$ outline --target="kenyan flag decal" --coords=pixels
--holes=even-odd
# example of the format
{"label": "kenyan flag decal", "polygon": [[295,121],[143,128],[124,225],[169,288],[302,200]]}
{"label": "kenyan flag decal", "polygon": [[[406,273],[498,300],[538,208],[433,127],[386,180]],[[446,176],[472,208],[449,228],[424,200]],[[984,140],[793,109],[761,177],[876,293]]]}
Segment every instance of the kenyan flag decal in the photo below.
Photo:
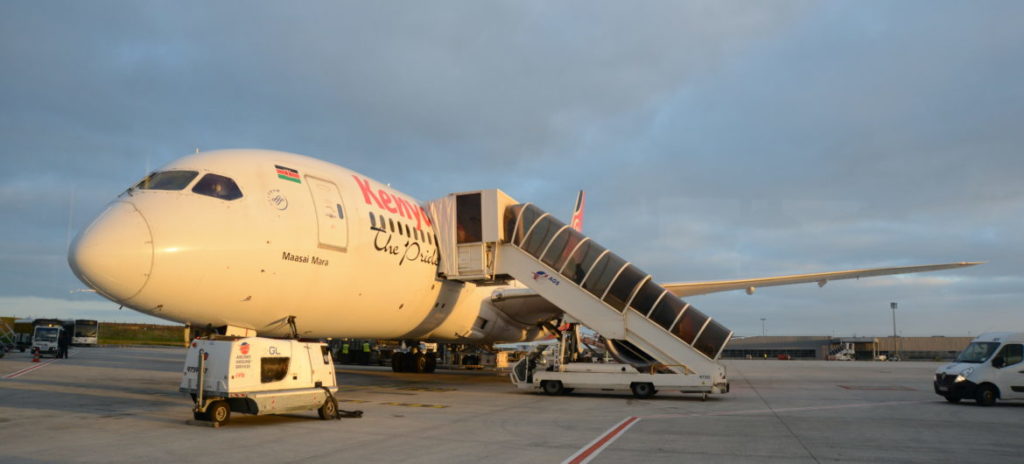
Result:
{"label": "kenyan flag decal", "polygon": [[287,180],[298,183],[302,183],[301,182],[299,174],[297,170],[278,165],[274,165],[279,178]]}

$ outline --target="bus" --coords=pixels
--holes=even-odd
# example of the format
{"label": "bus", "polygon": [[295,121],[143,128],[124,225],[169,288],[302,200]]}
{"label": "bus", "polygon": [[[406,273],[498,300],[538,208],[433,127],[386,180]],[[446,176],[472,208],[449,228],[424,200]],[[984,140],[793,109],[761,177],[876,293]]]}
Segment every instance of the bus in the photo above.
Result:
{"label": "bus", "polygon": [[86,345],[91,345],[93,346],[98,344],[98,331],[99,325],[97,320],[89,320],[79,319],[74,321],[74,326],[72,344],[77,346]]}

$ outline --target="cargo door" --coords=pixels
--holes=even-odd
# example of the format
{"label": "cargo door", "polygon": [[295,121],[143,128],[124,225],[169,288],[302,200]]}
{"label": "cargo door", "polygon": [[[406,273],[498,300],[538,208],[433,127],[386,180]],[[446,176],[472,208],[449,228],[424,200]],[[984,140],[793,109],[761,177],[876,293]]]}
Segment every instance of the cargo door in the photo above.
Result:
{"label": "cargo door", "polygon": [[318,227],[318,235],[319,247],[344,252],[347,248],[347,219],[340,192],[337,186],[331,181],[307,175],[306,179],[313,199]]}

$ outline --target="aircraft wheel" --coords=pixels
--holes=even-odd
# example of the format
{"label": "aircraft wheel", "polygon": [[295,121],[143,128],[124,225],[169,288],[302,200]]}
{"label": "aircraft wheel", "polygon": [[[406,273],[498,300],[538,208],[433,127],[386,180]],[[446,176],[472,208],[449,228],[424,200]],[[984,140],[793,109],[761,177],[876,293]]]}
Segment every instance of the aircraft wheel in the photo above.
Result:
{"label": "aircraft wheel", "polygon": [[337,404],[332,398],[328,397],[325,401],[323,405],[318,409],[318,414],[320,418],[324,420],[335,419],[337,412]]}
{"label": "aircraft wheel", "polygon": [[546,381],[541,382],[542,389],[546,394],[551,395],[559,395],[563,393],[564,389],[563,385],[561,381]]}
{"label": "aircraft wheel", "polygon": [[230,409],[228,404],[226,401],[220,400],[212,403],[207,409],[207,414],[210,421],[218,424],[222,424],[226,422],[230,419]]}
{"label": "aircraft wheel", "polygon": [[979,406],[992,406],[996,401],[998,393],[995,387],[989,384],[984,384],[979,386],[976,393],[976,401]]}
{"label": "aircraft wheel", "polygon": [[400,352],[396,352],[392,354],[392,363],[391,365],[393,372],[404,372],[405,353]]}
{"label": "aircraft wheel", "polygon": [[631,384],[631,390],[633,394],[636,398],[648,398],[652,396],[656,393],[654,386],[650,383],[638,383],[640,382]]}
{"label": "aircraft wheel", "polygon": [[426,362],[425,373],[431,373],[435,372],[436,368],[437,362],[436,356],[432,353],[428,353],[426,356]]}
{"label": "aircraft wheel", "polygon": [[426,369],[427,360],[423,353],[416,353],[412,358],[412,369],[410,369],[411,372],[420,373],[425,373]]}
{"label": "aircraft wheel", "polygon": [[944,395],[945,399],[950,403],[954,403],[955,404],[960,402],[962,398],[960,395],[950,394],[946,394],[948,395]]}

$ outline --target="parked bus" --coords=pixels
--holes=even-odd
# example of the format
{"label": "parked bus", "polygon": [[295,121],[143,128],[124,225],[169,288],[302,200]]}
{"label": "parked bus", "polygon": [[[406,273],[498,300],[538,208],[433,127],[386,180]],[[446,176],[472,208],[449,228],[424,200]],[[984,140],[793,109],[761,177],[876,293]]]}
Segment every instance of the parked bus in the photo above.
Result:
{"label": "parked bus", "polygon": [[72,342],[73,345],[98,345],[98,321],[94,320],[89,320],[79,319],[74,321],[74,326]]}

